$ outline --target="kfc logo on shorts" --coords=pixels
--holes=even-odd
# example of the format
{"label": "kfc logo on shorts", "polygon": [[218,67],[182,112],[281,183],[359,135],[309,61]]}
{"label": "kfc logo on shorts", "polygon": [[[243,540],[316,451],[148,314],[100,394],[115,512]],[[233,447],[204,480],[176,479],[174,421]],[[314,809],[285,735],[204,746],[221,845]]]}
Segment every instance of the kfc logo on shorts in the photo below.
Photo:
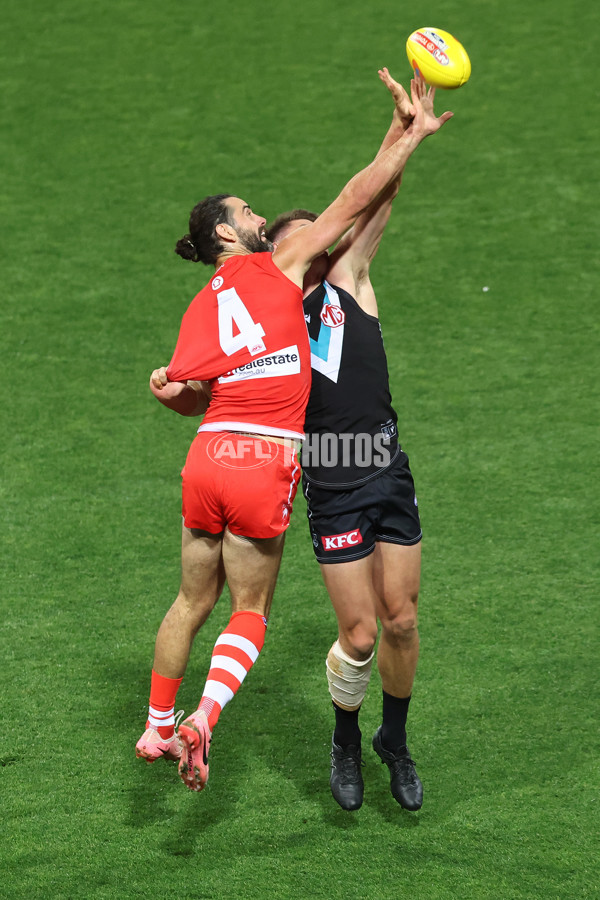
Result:
{"label": "kfc logo on shorts", "polygon": [[220,276],[216,276],[213,280],[211,284],[212,289],[214,290],[218,290],[223,284],[223,278]]}
{"label": "kfc logo on shorts", "polygon": [[345,312],[338,306],[327,304],[323,306],[320,314],[320,318],[324,325],[334,328],[344,324],[345,320]]}
{"label": "kfc logo on shorts", "polygon": [[356,530],[332,536],[322,536],[323,550],[328,551],[347,548],[362,543],[363,539],[359,529]]}

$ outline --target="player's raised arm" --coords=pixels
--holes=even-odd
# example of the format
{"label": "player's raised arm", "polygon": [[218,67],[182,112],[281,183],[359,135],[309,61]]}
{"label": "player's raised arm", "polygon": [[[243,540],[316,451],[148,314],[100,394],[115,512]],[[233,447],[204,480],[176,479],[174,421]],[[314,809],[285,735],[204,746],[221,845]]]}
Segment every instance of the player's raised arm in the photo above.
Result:
{"label": "player's raised arm", "polygon": [[[391,204],[398,192],[402,174],[401,170],[398,176],[360,216],[352,227],[342,238],[331,256],[328,276],[333,283],[346,289],[363,305],[358,294],[361,286],[367,282],[370,263],[375,255],[391,212]],[[394,102],[394,109],[391,124],[378,152],[378,156],[384,152],[398,140],[411,125],[416,110],[403,86],[393,79],[386,67],[378,71],[379,78],[387,88]],[[370,312],[376,313],[375,299],[373,294]]]}
{"label": "player's raised arm", "polygon": [[277,247],[273,255],[274,262],[287,276],[300,285],[310,262],[334,244],[353,224],[361,213],[369,207],[391,183],[397,180],[410,156],[425,137],[434,133],[453,115],[450,111],[437,118],[433,113],[433,93],[428,92],[420,78],[411,80],[411,100],[415,110],[414,120],[403,134],[385,152],[380,152],[373,162],[350,180],[333,203],[310,225],[300,229]]}

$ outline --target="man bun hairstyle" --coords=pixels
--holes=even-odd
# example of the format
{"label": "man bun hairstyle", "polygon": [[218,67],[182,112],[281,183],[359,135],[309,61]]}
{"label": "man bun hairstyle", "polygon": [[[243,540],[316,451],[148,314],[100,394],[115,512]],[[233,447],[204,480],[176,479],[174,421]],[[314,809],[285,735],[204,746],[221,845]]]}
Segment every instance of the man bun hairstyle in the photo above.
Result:
{"label": "man bun hairstyle", "polygon": [[195,262],[199,261],[197,250],[190,234],[186,234],[184,237],[178,240],[174,251],[183,258]]}
{"label": "man bun hairstyle", "polygon": [[300,208],[279,214],[266,228],[265,232],[267,239],[272,242],[277,241],[277,236],[290,222],[303,219],[313,222],[318,218],[317,214],[311,211]]}
{"label": "man bun hairstyle", "polygon": [[230,210],[224,201],[233,195],[227,194],[220,194],[206,197],[195,206],[190,214],[189,225],[189,232],[176,242],[175,252],[184,259],[209,265],[214,264],[222,251],[223,247],[215,231],[217,225],[222,223],[233,224],[230,215]]}

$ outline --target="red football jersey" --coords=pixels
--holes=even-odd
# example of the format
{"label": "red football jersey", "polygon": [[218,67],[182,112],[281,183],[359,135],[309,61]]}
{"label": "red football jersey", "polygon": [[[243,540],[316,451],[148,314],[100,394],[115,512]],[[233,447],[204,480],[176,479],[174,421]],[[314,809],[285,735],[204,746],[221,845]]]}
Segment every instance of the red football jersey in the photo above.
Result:
{"label": "red football jersey", "polygon": [[309,340],[302,307],[302,290],[278,269],[268,252],[232,257],[225,262],[191,303],[183,318],[175,351],[167,371],[168,379],[174,381],[198,380],[211,382],[212,398],[200,430],[238,430],[292,437],[303,437],[304,419],[311,379]]}

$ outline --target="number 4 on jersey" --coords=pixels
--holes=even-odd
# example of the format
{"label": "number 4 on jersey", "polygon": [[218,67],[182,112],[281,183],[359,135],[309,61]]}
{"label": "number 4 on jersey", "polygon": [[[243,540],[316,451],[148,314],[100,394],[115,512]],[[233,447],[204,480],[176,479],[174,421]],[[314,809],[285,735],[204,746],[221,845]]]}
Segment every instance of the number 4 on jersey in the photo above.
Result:
{"label": "number 4 on jersey", "polygon": [[[246,347],[252,356],[265,351],[266,347],[262,339],[265,333],[260,323],[255,323],[246,307],[234,287],[217,293],[218,305],[218,319],[220,344],[223,352],[229,356]],[[236,331],[234,335],[234,324]]]}

